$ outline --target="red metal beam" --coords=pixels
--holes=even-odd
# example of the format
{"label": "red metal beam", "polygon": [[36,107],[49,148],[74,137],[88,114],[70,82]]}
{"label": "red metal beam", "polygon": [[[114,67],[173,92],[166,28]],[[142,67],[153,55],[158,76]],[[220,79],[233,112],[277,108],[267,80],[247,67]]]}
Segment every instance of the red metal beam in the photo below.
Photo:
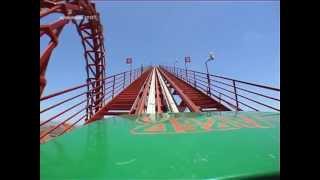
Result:
{"label": "red metal beam", "polygon": [[[151,70],[146,70],[140,77],[135,80],[127,87],[123,90],[109,102],[101,108],[98,112],[94,114],[90,120],[85,123],[87,124],[97,120],[102,119],[104,115],[109,114],[107,115],[124,114],[123,112],[109,112],[109,110],[113,107],[120,109],[127,109],[127,107],[124,107],[128,105],[129,109],[128,108],[129,114],[135,112],[133,107],[137,105],[138,105],[138,100],[141,93],[143,92],[144,88],[143,88],[147,82],[146,80],[150,75]],[[133,103],[131,99],[135,99]],[[132,102],[132,104],[127,102]]]}
{"label": "red metal beam", "polygon": [[[51,39],[48,45],[40,57],[40,97],[42,96],[46,83],[46,78],[45,76],[47,67],[49,63],[50,57],[54,49],[58,43],[58,38],[63,28],[68,22],[72,21],[76,26],[78,33],[81,37],[84,50],[84,54],[86,62],[87,82],[88,86],[87,87],[88,94],[87,95],[87,110],[86,120],[90,119],[102,106],[105,103],[100,98],[104,96],[105,86],[104,88],[105,68],[105,54],[103,32],[99,14],[96,10],[95,5],[88,0],[69,0],[71,1],[59,0],[52,1],[46,0],[40,0],[40,18],[43,18],[53,13],[60,13],[65,17],[51,24],[45,24],[40,26],[40,39],[43,35],[47,34]],[[79,14],[83,18],[79,23],[74,19],[71,18]],[[89,91],[93,89],[95,91]]]}
{"label": "red metal beam", "polygon": [[145,88],[150,81],[147,80],[150,78],[151,74],[152,71],[150,70],[148,71],[149,73],[146,79],[143,80],[144,82],[142,86],[140,87],[138,95],[137,95],[135,100],[129,112],[129,114],[136,114],[138,110],[139,106],[141,102],[141,99],[143,95]]}
{"label": "red metal beam", "polygon": [[[172,85],[184,102],[183,102],[191,111],[196,112],[192,106],[189,101],[191,101],[195,106],[199,107],[200,112],[201,111],[213,110],[215,109],[219,111],[229,111],[230,109],[226,107],[219,102],[213,99],[213,98],[194,87],[187,82],[177,77],[176,76],[176,75],[169,72],[163,69],[161,69],[164,74],[166,75],[168,82]],[[184,108],[180,107],[181,111],[182,110]]]}
{"label": "red metal beam", "polygon": [[[190,70],[187,71],[194,83],[188,83],[192,86],[203,92],[207,92],[208,95],[214,97],[220,102],[221,101],[229,106],[233,109],[238,111],[242,111],[242,108],[247,108],[257,111],[264,110],[261,107],[271,109],[276,111],[280,111],[279,106],[273,103],[280,103],[280,89],[260,84],[252,83],[238,80],[221,76],[214,75]],[[160,66],[180,79],[185,79],[184,74],[180,71],[186,71],[179,68],[174,68],[166,66]],[[265,99],[271,100],[273,101],[266,103]],[[268,92],[273,92],[271,93],[275,95],[270,96]],[[261,98],[266,98],[262,100],[257,100]],[[258,104],[258,107],[252,107]],[[212,89],[212,93],[208,90]],[[229,98],[228,102],[225,98]],[[240,96],[241,100],[238,100]],[[230,95],[234,97],[229,97]]]}
{"label": "red metal beam", "polygon": [[194,103],[193,102],[183,91],[183,89],[182,89],[177,85],[175,81],[174,81],[165,73],[164,72],[160,67],[159,70],[160,72],[163,76],[170,84],[178,93],[181,98],[182,96],[182,98],[191,111],[196,112],[201,112],[200,107],[198,106]]}
{"label": "red metal beam", "polygon": [[184,102],[185,101],[181,101],[178,107],[180,112],[184,112],[187,106],[186,105]]}
{"label": "red metal beam", "polygon": [[135,112],[136,115],[144,113],[146,106],[148,94],[149,90],[152,77],[152,69],[151,72],[148,77],[144,86],[143,85],[143,89],[140,99],[139,97],[138,107],[137,105],[137,110]]}

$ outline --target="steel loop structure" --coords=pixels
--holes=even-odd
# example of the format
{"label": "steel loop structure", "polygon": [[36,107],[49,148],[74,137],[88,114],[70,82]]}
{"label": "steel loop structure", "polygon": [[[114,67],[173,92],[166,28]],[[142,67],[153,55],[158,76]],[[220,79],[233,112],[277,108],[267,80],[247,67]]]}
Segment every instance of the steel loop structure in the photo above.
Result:
{"label": "steel loop structure", "polygon": [[95,5],[88,0],[40,0],[40,19],[45,18],[52,14],[60,13],[63,17],[51,23],[40,25],[40,39],[47,35],[50,39],[50,42],[40,56],[40,97],[42,96],[46,83],[46,78],[45,76],[47,67],[54,49],[58,44],[59,40],[59,36],[64,27],[70,22],[74,24],[81,38],[81,42],[84,49],[84,58],[86,62],[87,83],[86,85],[87,89],[86,110],[86,119],[91,119],[89,118],[103,106],[103,98],[105,91],[104,81],[105,77],[105,54],[103,30],[100,20],[99,14],[96,10]]}
{"label": "steel loop structure", "polygon": [[[280,111],[280,89],[263,85],[210,74],[176,67],[163,66],[138,68],[106,77],[106,58],[102,25],[94,4],[88,0],[40,0],[40,19],[46,18],[53,14],[61,14],[61,18],[53,22],[40,25],[40,38],[49,37],[50,41],[40,56],[40,142],[45,142],[49,135],[61,128],[63,130],[55,134],[60,135],[71,130],[77,124],[81,121],[86,124],[102,119],[106,116],[125,115],[138,115],[145,114],[191,112],[226,111]],[[75,25],[83,47],[87,78],[85,83],[47,95],[43,95],[46,84],[46,72],[51,56],[59,41],[59,36],[65,26],[70,23]]]}

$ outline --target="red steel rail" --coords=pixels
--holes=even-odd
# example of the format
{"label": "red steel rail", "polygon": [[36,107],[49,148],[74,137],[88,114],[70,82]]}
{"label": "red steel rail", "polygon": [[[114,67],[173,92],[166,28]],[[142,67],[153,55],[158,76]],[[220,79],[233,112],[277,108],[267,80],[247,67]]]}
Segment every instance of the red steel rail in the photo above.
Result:
{"label": "red steel rail", "polygon": [[175,76],[175,77],[185,81],[191,86],[196,88],[217,100],[226,106],[230,107],[234,110],[259,111],[280,111],[280,89],[264,85],[243,81],[221,76],[214,75],[195,71],[178,68],[177,67],[159,66],[164,70]]}
{"label": "red steel rail", "polygon": [[[60,14],[62,18],[60,18],[54,22],[40,25],[40,39],[47,35],[51,40],[40,56],[40,97],[41,97],[47,82],[45,76],[50,57],[53,51],[58,44],[59,36],[66,24],[71,22],[75,25],[79,35],[80,35],[82,44],[84,49],[84,56],[86,63],[87,82],[86,84],[87,88],[86,101],[86,119],[90,118],[94,114],[103,106],[103,98],[105,90],[105,83],[103,82],[105,78],[105,53],[103,31],[100,21],[99,13],[96,11],[95,4],[88,0],[40,0],[40,19],[44,20],[52,14]],[[77,18],[81,19],[78,23]]]}
{"label": "red steel rail", "polygon": [[216,108],[216,110],[221,111],[228,111],[229,109],[217,101],[213,99],[209,96],[197,89],[191,86],[191,85],[184,81],[178,78],[171,73],[164,69],[160,68],[160,72],[163,76],[166,79],[179,95],[182,98],[183,102],[181,105],[185,105],[193,112],[201,112],[208,108]]}
{"label": "red steel rail", "polygon": [[156,92],[156,112],[159,113],[163,113],[164,111],[164,105],[163,100],[164,102],[163,95],[163,89],[162,91],[159,78],[156,74],[155,84]]}
{"label": "red steel rail", "polygon": [[[87,96],[85,95],[92,93],[87,91],[88,83],[86,83],[81,85],[75,86],[40,98],[40,129],[44,127],[47,123],[53,124],[49,129],[40,133],[40,140],[44,139],[48,135],[56,130],[60,127],[70,124],[60,135],[64,133],[72,128],[81,121],[88,122],[92,121],[93,116],[90,118],[88,118],[87,113]],[[105,87],[105,91],[100,97],[99,101],[104,102],[103,105],[117,95],[130,84],[130,71],[126,71],[115,75],[110,76],[101,80]],[[137,68],[132,71],[133,76],[133,80],[138,79],[146,70],[147,72],[149,68],[142,70],[141,68]],[[88,91],[94,91],[100,87],[96,87],[95,89],[91,89]],[[89,82],[92,83],[97,83],[95,82]]]}
{"label": "red steel rail", "polygon": [[[77,124],[82,121],[89,123],[102,118],[105,115],[132,114],[140,114],[145,112],[151,80],[153,70],[149,67],[143,69],[137,68],[131,73],[128,71],[117,74],[100,80],[100,86],[105,86],[104,93],[95,90],[101,87],[96,87],[88,91],[87,87],[92,83],[99,84],[96,82],[91,82],[69,88],[40,98],[40,104],[41,108],[40,113],[40,128],[49,123],[56,122],[56,124],[52,126],[47,130],[40,133],[40,140],[44,139],[51,133],[62,127],[66,127],[60,135],[70,130]],[[236,110],[250,110],[259,111],[263,110],[256,105],[273,110],[280,111],[277,106],[272,105],[271,101],[279,102],[280,98],[275,95],[264,93],[262,89],[274,92],[280,93],[280,89],[219,76],[211,75],[195,71],[162,66],[158,69],[160,74],[168,83],[169,88],[174,88],[173,94],[177,94],[181,97],[182,101],[179,106],[179,110],[182,111],[187,107],[194,112],[206,111],[207,108],[215,108],[219,111]],[[163,90],[159,83],[158,75],[156,75],[155,84],[156,113],[167,112],[166,104],[163,98]],[[101,97],[96,101],[102,102],[102,107],[94,115],[89,118],[88,113],[87,95],[93,93]],[[130,73],[133,78],[132,84],[130,81]],[[270,101],[262,101],[258,98],[263,98]]]}
{"label": "red steel rail", "polygon": [[151,71],[151,69],[148,69],[138,78],[131,83],[128,87],[124,89],[116,96],[98,111],[87,123],[90,123],[97,120],[102,118],[105,115],[111,115],[128,114],[132,114],[136,113],[136,109],[137,105],[143,104],[140,101],[141,97],[145,97],[142,95],[145,91],[146,87],[149,82]]}
{"label": "red steel rail", "polygon": [[149,93],[149,90],[151,82],[152,76],[152,71],[154,70],[150,70],[150,71],[148,75],[147,79],[144,80],[144,83],[142,87],[139,96],[135,99],[137,99],[136,104],[137,104],[136,108],[132,109],[130,113],[130,114],[134,114],[133,113],[137,115],[137,114],[141,114],[145,112],[146,107]]}

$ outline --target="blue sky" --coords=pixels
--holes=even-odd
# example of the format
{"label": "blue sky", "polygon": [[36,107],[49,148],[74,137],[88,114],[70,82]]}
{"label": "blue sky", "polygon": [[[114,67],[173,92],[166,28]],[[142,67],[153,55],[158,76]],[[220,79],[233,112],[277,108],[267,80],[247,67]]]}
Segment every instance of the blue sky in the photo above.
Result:
{"label": "blue sky", "polygon": [[[230,1],[226,2],[203,1],[199,2],[171,2],[165,1],[133,2],[119,1],[121,2],[96,1],[97,10],[101,13],[101,18],[104,28],[107,68],[107,74],[113,74],[130,69],[125,63],[125,57],[133,57],[133,67],[152,64],[164,64],[173,66],[175,59],[179,61],[178,66],[184,67],[183,61],[185,56],[191,56],[192,62],[187,67],[199,71],[205,71],[204,63],[210,51],[214,52],[217,60],[209,63],[210,71],[215,74],[248,81],[279,87],[280,83],[280,6],[278,1],[234,2]],[[85,65],[81,43],[73,24],[69,24],[61,34],[57,48],[53,52],[46,75],[48,82],[44,94],[50,93],[85,82]],[[60,15],[54,15],[40,21],[47,22],[58,19]],[[47,44],[48,38],[40,40],[41,50]]]}
{"label": "blue sky", "polygon": [[[267,1],[243,2],[229,1],[225,2],[219,1],[185,2],[151,1],[147,2],[111,1],[97,1],[96,6],[101,15],[102,24],[104,29],[107,68],[107,75],[115,74],[130,69],[125,62],[126,57],[133,57],[133,67],[138,67],[142,65],[163,64],[172,66],[177,59],[180,67],[184,67],[184,56],[191,56],[191,63],[187,65],[189,69],[205,72],[205,62],[210,51],[214,52],[216,59],[209,63],[210,72],[215,74],[276,87],[280,87],[280,8],[279,1]],[[47,84],[43,95],[47,95],[70,87],[85,83],[86,79],[85,63],[83,55],[83,48],[79,37],[73,24],[69,23],[62,32],[59,38],[59,44],[52,54],[46,74]],[[61,107],[47,113],[41,114],[41,119],[45,120],[61,111],[66,107]],[[41,19],[41,24],[59,19],[61,15],[57,14]],[[45,37],[40,39],[41,53],[50,39]],[[40,107],[45,107],[52,103],[61,101],[64,97],[58,99],[42,103]],[[74,110],[59,119],[65,119]],[[75,91],[74,95],[81,91]]]}

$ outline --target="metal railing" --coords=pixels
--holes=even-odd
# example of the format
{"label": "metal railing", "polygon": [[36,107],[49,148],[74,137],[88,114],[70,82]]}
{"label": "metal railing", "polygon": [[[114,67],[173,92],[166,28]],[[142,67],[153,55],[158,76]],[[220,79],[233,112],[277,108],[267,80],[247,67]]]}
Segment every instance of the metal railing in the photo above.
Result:
{"label": "metal railing", "polygon": [[[90,120],[90,117],[88,113],[88,103],[86,103],[91,97],[89,96],[97,96],[95,90],[100,87],[97,87],[88,91],[87,87],[91,84],[87,83],[81,85],[75,86],[40,98],[40,137],[40,142],[45,142],[47,138],[49,138],[50,134],[54,134],[57,136],[61,135],[69,131],[81,122],[85,122]],[[114,75],[110,76],[99,81],[104,82],[105,89],[103,95],[100,91],[101,97],[98,103],[102,102],[103,106],[108,102],[115,96],[139,77],[144,72],[149,68],[138,68],[131,71],[133,72],[127,71]],[[45,127],[47,124],[47,130],[41,131],[41,128]],[[55,133],[59,127],[60,131],[59,134]],[[95,81],[91,83],[95,83],[98,81]]]}
{"label": "metal railing", "polygon": [[163,69],[173,74],[177,77],[185,81],[185,82],[210,96],[222,104],[234,110],[239,111],[275,111],[280,112],[280,89],[259,84],[247,82],[226,77],[214,75],[196,71],[183,69],[175,67],[163,66],[159,66]]}

